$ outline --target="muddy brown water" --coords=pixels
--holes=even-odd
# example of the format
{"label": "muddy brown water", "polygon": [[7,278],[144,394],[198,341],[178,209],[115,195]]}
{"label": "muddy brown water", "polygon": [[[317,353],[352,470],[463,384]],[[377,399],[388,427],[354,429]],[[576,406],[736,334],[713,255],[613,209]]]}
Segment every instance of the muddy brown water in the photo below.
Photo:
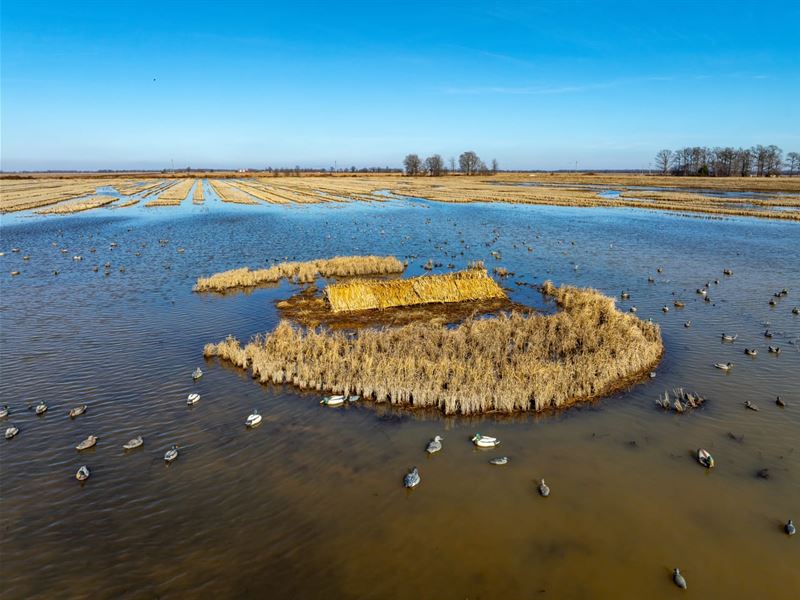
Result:
{"label": "muddy brown water", "polygon": [[[301,207],[223,205],[207,187],[205,205],[158,208],[104,209],[73,216],[4,215],[0,227],[2,297],[0,304],[0,404],[8,404],[20,434],[12,441],[0,440],[0,594],[5,598],[287,597],[292,598],[668,598],[679,592],[670,581],[672,567],[681,567],[693,598],[796,598],[800,583],[800,537],[789,538],[781,530],[787,518],[800,519],[800,320],[790,309],[800,303],[799,225],[741,218],[713,219],[662,212],[490,204],[451,205],[412,201]],[[591,405],[554,414],[462,418],[360,403],[336,409],[319,406],[319,395],[285,386],[261,386],[237,368],[201,358],[203,344],[233,334],[242,339],[273,328],[278,318],[274,302],[298,291],[291,283],[224,296],[191,293],[195,276],[244,265],[360,252],[412,257],[408,275],[419,274],[428,259],[462,268],[476,258],[516,272],[503,282],[514,301],[545,308],[537,291],[512,281],[569,283],[632,296],[618,305],[662,324],[666,353],[654,379]],[[664,413],[653,405],[658,393],[680,386],[703,393],[709,402],[691,414]],[[476,450],[468,440],[476,432],[501,438],[498,450]],[[402,477],[411,466],[419,467],[423,483],[411,493],[402,488]],[[701,445],[716,457],[717,467],[706,472],[691,455]],[[444,451],[429,458],[424,446],[436,433],[444,436]],[[100,437],[96,447],[80,454],[73,447],[90,433]],[[265,417],[260,427],[248,431],[243,422],[254,407]],[[138,450],[124,454],[121,444],[141,433],[146,443]],[[547,500],[537,496],[535,481],[544,477],[553,491]],[[89,404],[87,413],[71,421],[65,413],[77,403]],[[168,467],[161,457],[174,442],[181,456]],[[694,290],[709,280],[712,303],[703,302]],[[51,408],[39,418],[27,406],[45,399]],[[93,474],[83,486],[73,476],[83,463]],[[487,460],[501,454],[511,458],[506,467],[492,467]],[[790,293],[771,308],[768,299],[784,286]],[[719,361],[736,363],[730,374],[712,368]],[[203,398],[191,409],[184,400],[194,390]],[[735,343],[722,343],[721,332],[739,334]],[[195,383],[190,376],[196,365],[206,373]],[[768,342],[783,348],[778,356],[767,353]],[[745,399],[759,405],[758,413],[744,409]],[[743,354],[745,346],[759,349],[755,359]],[[779,394],[789,405],[782,410],[773,402]]]}

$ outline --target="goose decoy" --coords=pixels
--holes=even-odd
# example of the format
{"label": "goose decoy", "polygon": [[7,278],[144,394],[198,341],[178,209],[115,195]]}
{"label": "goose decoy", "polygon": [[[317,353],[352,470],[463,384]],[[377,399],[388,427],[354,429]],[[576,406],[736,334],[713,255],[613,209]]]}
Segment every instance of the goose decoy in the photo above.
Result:
{"label": "goose decoy", "polygon": [[538,488],[539,494],[543,497],[548,497],[550,493],[550,489],[546,484],[544,479],[541,479],[539,483]]}
{"label": "goose decoy", "polygon": [[773,336],[772,332],[768,330],[765,330],[764,335],[764,337],[768,338],[772,338]]}
{"label": "goose decoy", "polygon": [[759,411],[758,407],[751,402],[750,400],[746,400],[744,404],[746,408],[755,411]]}
{"label": "goose decoy", "polygon": [[254,427],[261,423],[262,417],[255,408],[252,413],[247,417],[246,422],[246,426],[250,428]]}
{"label": "goose decoy", "polygon": [[721,337],[723,341],[727,342],[731,342],[735,341],[738,337],[738,334],[734,335],[733,335],[722,333]]}
{"label": "goose decoy", "polygon": [[768,346],[768,351],[771,353],[775,354],[779,354],[781,351],[780,347],[771,345]]}
{"label": "goose decoy", "polygon": [[470,440],[477,446],[483,448],[492,448],[500,445],[500,441],[496,438],[487,436],[483,436],[477,432]]}
{"label": "goose decoy", "polygon": [[192,393],[188,395],[187,400],[187,405],[193,405],[200,401],[201,396],[197,393]]}
{"label": "goose decoy", "polygon": [[5,418],[9,415],[10,411],[8,405],[3,405],[0,409],[0,419],[4,419]]}
{"label": "goose decoy", "polygon": [[714,366],[719,369],[726,371],[728,371],[733,368],[733,363],[731,362],[727,362],[729,363],[715,363]]}
{"label": "goose decoy", "polygon": [[500,466],[505,465],[507,464],[509,460],[507,456],[503,456],[501,457],[496,457],[489,460],[489,464]]}
{"label": "goose decoy", "polygon": [[5,431],[5,439],[9,440],[16,436],[19,432],[19,428],[12,424]]}
{"label": "goose decoy", "polygon": [[79,451],[85,450],[92,447],[96,445],[98,439],[95,435],[90,435],[76,446],[76,450]]}
{"label": "goose decoy", "polygon": [[687,589],[687,583],[685,579],[678,568],[675,568],[673,572],[673,580],[676,586],[682,589]]}
{"label": "goose decoy", "polygon": [[411,471],[406,474],[403,479],[404,487],[411,489],[417,486],[421,482],[421,478],[418,471],[417,467],[413,467]]}
{"label": "goose decoy", "polygon": [[715,467],[715,462],[713,458],[707,450],[700,448],[697,452],[697,459],[699,463],[703,466],[708,469]]}
{"label": "goose decoy", "polygon": [[87,480],[90,476],[90,472],[87,466],[83,465],[77,470],[75,478],[79,481],[83,481]]}
{"label": "goose decoy", "polygon": [[174,461],[178,457],[178,453],[179,445],[174,445],[164,454],[164,459],[166,463],[170,463]]}
{"label": "goose decoy", "polygon": [[192,372],[192,376],[193,380],[196,380],[200,378],[203,374],[202,370],[198,367]]}
{"label": "goose decoy", "polygon": [[35,407],[35,414],[40,416],[45,414],[48,409],[47,405],[44,401],[40,401]]}
{"label": "goose decoy", "polygon": [[692,322],[691,320],[684,322],[684,327],[687,328],[691,327]]}
{"label": "goose decoy", "polygon": [[68,415],[71,419],[81,415],[85,413],[88,407],[86,404],[84,404],[72,408],[68,411]]}
{"label": "goose decoy", "polygon": [[673,303],[676,308],[684,308],[685,306],[685,304],[681,301],[677,300]]}
{"label": "goose decoy", "polygon": [[704,302],[707,303],[711,303],[711,299],[710,296],[704,296]]}
{"label": "goose decoy", "polygon": [[786,524],[785,523],[784,530],[787,535],[795,535],[796,531],[796,528],[794,524],[792,519],[789,519],[787,523]]}
{"label": "goose decoy", "polygon": [[745,354],[751,356],[756,356],[758,353],[756,349],[745,348],[744,351]]}
{"label": "goose decoy", "polygon": [[730,269],[724,269],[723,272],[723,274],[727,276],[731,276],[733,273],[734,272]]}
{"label": "goose decoy", "polygon": [[786,405],[785,401],[783,401],[780,396],[776,397],[776,404],[780,407],[785,407]]}
{"label": "goose decoy", "polygon": [[432,454],[438,452],[442,449],[442,442],[443,438],[437,434],[426,446],[426,453]]}
{"label": "goose decoy", "polygon": [[143,439],[141,435],[137,437],[130,440],[122,446],[124,450],[130,450],[135,449],[143,445]]}
{"label": "goose decoy", "polygon": [[629,292],[623,291],[622,291],[620,295],[621,299],[625,300],[630,298],[630,296]]}
{"label": "goose decoy", "polygon": [[327,396],[323,398],[320,402],[321,405],[330,406],[338,406],[342,405],[345,401],[345,395],[334,395],[332,396]]}

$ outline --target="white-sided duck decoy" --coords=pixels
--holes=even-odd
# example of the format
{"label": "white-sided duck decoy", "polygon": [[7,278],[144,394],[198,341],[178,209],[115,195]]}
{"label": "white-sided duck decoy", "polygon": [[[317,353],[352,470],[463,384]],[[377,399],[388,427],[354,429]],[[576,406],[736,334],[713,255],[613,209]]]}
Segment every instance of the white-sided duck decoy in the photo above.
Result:
{"label": "white-sided duck decoy", "polygon": [[83,465],[77,470],[75,478],[79,481],[83,481],[87,480],[90,476],[90,472],[87,466]]}
{"label": "white-sided duck decoy", "polygon": [[430,440],[426,447],[426,453],[432,454],[438,452],[442,450],[442,442],[443,438],[437,434],[432,440]]}
{"label": "white-sided duck decoy", "polygon": [[43,401],[40,401],[35,407],[35,414],[40,416],[45,414],[47,412],[48,408],[47,404]]}
{"label": "white-sided duck decoy", "polygon": [[755,411],[759,411],[758,407],[749,400],[745,400],[744,406],[748,409]]}
{"label": "white-sided duck decoy", "polygon": [[508,464],[509,460],[507,456],[500,456],[502,457],[498,457],[492,458],[489,462],[489,464],[500,466]]}
{"label": "white-sided duck decoy", "polygon": [[164,454],[164,459],[166,463],[170,463],[174,461],[178,457],[178,453],[179,445],[174,445]]}
{"label": "white-sided duck decoy", "polygon": [[700,464],[706,468],[712,468],[715,466],[715,462],[713,458],[710,453],[706,450],[701,448],[697,452],[697,459]]}
{"label": "white-sided duck decoy", "polygon": [[321,405],[330,406],[340,406],[345,402],[346,398],[344,395],[334,395],[330,396],[325,396],[320,402]]}
{"label": "white-sided duck decoy", "polygon": [[86,404],[83,404],[72,408],[68,411],[68,415],[71,419],[81,415],[85,413],[88,407]]}
{"label": "white-sided duck decoy", "polygon": [[727,362],[729,363],[715,363],[714,366],[719,369],[726,371],[728,371],[733,368],[733,363],[731,362]]}
{"label": "white-sided duck decoy", "polygon": [[421,482],[421,478],[418,471],[417,467],[413,467],[411,471],[406,474],[403,481],[405,487],[409,489],[416,487]]}
{"label": "white-sided duck decoy", "polygon": [[796,528],[794,524],[792,519],[789,519],[787,523],[786,524],[785,523],[784,530],[787,535],[795,535],[796,531]]}
{"label": "white-sided duck decoy", "polygon": [[696,293],[701,295],[704,296],[707,294],[707,290],[706,290],[702,288],[698,288],[696,291]]}
{"label": "white-sided duck decoy", "polygon": [[654,283],[656,279],[651,276],[649,276],[648,279],[648,283]]}
{"label": "white-sided duck decoy", "polygon": [[673,572],[673,580],[676,586],[682,589],[687,589],[687,583],[685,579],[678,568],[675,568]]}
{"label": "white-sided duck decoy", "polygon": [[96,445],[98,439],[95,435],[90,435],[76,446],[76,450],[80,451],[85,450],[92,447]]}
{"label": "white-sided duck decoy", "polygon": [[492,448],[497,446],[501,443],[497,438],[486,436],[476,433],[470,440],[477,446],[483,448]]}
{"label": "white-sided duck decoy", "polygon": [[620,295],[621,299],[626,300],[630,298],[630,293],[626,291],[622,291]]}
{"label": "white-sided duck decoy", "polygon": [[636,313],[638,309],[637,308],[636,306],[632,306],[629,308],[629,312],[634,313]]}
{"label": "white-sided duck decoy", "polygon": [[192,372],[192,376],[193,380],[196,380],[200,378],[203,374],[202,370],[198,367]]}
{"label": "white-sided duck decoy", "polygon": [[721,336],[722,340],[726,342],[731,342],[735,341],[738,337],[738,334],[734,335],[733,335],[722,333]]}
{"label": "white-sided duck decoy", "polygon": [[796,315],[800,315],[800,307],[795,306],[792,310],[792,314]]}
{"label": "white-sided duck decoy", "polygon": [[687,328],[691,327],[692,322],[693,321],[689,320],[684,323],[684,327]]}
{"label": "white-sided duck decoy", "polygon": [[772,307],[773,307],[777,306],[777,301],[776,303],[775,299],[770,299],[768,304]]}
{"label": "white-sided duck decoy", "polygon": [[252,413],[247,417],[246,422],[246,427],[254,427],[261,423],[262,417],[255,408]]}
{"label": "white-sided duck decoy", "polygon": [[543,497],[548,497],[550,493],[550,489],[546,484],[544,479],[541,479],[539,483],[538,488],[539,494]]}
{"label": "white-sided duck decoy", "polygon": [[780,347],[771,345],[769,345],[768,348],[769,352],[775,354],[779,354],[781,351]]}
{"label": "white-sided duck decoy", "polygon": [[749,356],[757,356],[758,352],[756,349],[746,348],[745,347],[744,352],[745,354]]}
{"label": "white-sided duck decoy", "polygon": [[724,269],[723,272],[723,274],[727,276],[731,276],[733,273],[734,272],[730,269]]}
{"label": "white-sided duck decoy", "polygon": [[10,410],[8,406],[9,405],[3,405],[0,409],[0,419],[4,419],[5,418],[10,414]]}
{"label": "white-sided duck decoy", "polygon": [[197,393],[190,393],[187,398],[187,405],[193,405],[200,401],[201,396]]}
{"label": "white-sided duck decoy", "polygon": [[19,432],[19,428],[12,424],[5,431],[5,437],[8,441],[9,440],[16,436]]}
{"label": "white-sided duck decoy", "polygon": [[143,439],[141,435],[137,437],[130,440],[122,446],[124,450],[132,450],[142,446],[143,444]]}

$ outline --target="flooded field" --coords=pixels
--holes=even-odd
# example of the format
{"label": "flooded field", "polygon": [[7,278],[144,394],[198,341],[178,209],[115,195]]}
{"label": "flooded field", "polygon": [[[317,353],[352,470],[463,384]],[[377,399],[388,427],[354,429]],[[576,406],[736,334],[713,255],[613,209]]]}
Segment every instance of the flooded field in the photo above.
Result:
{"label": "flooded field", "polygon": [[[3,216],[0,228],[0,332],[1,404],[8,404],[18,436],[0,442],[2,598],[246,596],[342,598],[667,598],[679,593],[671,581],[672,568],[680,567],[694,598],[795,598],[800,584],[800,538],[782,533],[787,519],[800,520],[800,319],[791,310],[800,304],[799,225],[785,221],[621,208],[584,208],[493,203],[439,203],[416,199],[306,204],[222,203],[207,180],[200,180],[177,206],[104,207],[73,215],[37,215],[28,211]],[[532,285],[547,280],[631,296],[617,305],[661,324],[665,354],[652,379],[597,403],[552,414],[458,418],[361,402],[338,408],[321,407],[319,395],[288,386],[260,385],[238,368],[202,357],[204,344],[232,334],[243,340],[272,329],[279,319],[275,304],[301,288],[288,282],[224,295],[191,292],[197,277],[239,267],[357,254],[393,255],[410,263],[405,275],[420,275],[427,260],[461,269],[475,259],[514,272],[500,281],[514,302],[553,310]],[[681,415],[656,408],[657,396],[679,386],[707,397],[704,407]],[[476,432],[501,439],[498,450],[477,450],[469,440]],[[413,492],[403,489],[403,475],[416,465],[423,481]],[[706,471],[693,457],[700,446],[712,452],[717,467]],[[443,437],[444,450],[428,457],[424,447],[436,434]],[[74,447],[90,434],[100,437],[96,446],[79,454]],[[250,430],[244,423],[254,407],[264,416],[261,426]],[[175,443],[181,448],[178,460],[166,466],[162,456]],[[140,434],[144,447],[125,453],[121,445]],[[75,481],[75,471],[85,463],[92,471],[88,482]],[[43,399],[50,409],[38,418],[28,406]],[[86,414],[70,420],[67,410],[85,402]],[[536,492],[542,477],[553,491],[546,499]],[[506,467],[487,463],[499,454],[510,457]],[[202,400],[188,408],[185,397],[198,392]],[[710,302],[695,292],[708,281]],[[717,362],[735,364],[728,373],[713,367]],[[194,383],[191,373],[199,365],[205,374]],[[789,295],[770,301],[784,287]]]}

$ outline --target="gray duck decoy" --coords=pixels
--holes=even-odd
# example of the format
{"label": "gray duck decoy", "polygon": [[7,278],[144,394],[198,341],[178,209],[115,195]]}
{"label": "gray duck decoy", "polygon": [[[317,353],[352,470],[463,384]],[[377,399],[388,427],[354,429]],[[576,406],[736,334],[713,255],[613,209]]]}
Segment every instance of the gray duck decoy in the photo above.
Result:
{"label": "gray duck decoy", "polygon": [[673,580],[676,586],[682,589],[687,589],[687,583],[685,579],[678,568],[675,568],[673,572]]}
{"label": "gray duck decoy", "polygon": [[421,478],[418,471],[417,467],[413,467],[411,471],[405,475],[403,482],[405,488],[411,489],[417,486],[421,482]]}
{"label": "gray duck decoy", "polygon": [[426,450],[427,453],[432,454],[438,452],[442,449],[442,442],[443,438],[437,434],[427,445]]}
{"label": "gray duck decoy", "polygon": [[789,519],[785,526],[784,525],[784,530],[787,534],[788,535],[794,535],[796,532],[796,528],[794,524],[792,519]]}
{"label": "gray duck decoy", "polygon": [[550,493],[550,489],[546,484],[544,479],[541,479],[538,486],[538,490],[541,496],[544,497],[548,497]]}

